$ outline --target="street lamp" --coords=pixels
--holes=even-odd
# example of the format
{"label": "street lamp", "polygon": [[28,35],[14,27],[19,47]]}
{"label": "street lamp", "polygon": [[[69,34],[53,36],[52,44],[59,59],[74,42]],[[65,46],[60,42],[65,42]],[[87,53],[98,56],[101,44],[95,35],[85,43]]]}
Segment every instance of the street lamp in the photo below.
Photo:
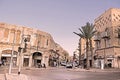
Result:
{"label": "street lamp", "polygon": [[56,53],[57,63],[59,67],[59,58],[60,56],[58,52],[60,50],[56,50]]}
{"label": "street lamp", "polygon": [[14,34],[13,38],[12,51],[10,63],[9,70],[9,74],[11,74],[12,67],[13,59],[14,50],[15,40],[15,31],[13,32]]}
{"label": "street lamp", "polygon": [[[22,56],[22,54],[20,54],[26,52],[27,44],[26,42],[28,41],[27,38],[24,38],[23,42],[24,40],[24,45],[25,46],[21,47],[18,48],[19,52],[19,63],[18,74],[20,74],[22,62],[22,58],[21,60]],[[23,43],[22,42],[22,44],[23,44]]]}

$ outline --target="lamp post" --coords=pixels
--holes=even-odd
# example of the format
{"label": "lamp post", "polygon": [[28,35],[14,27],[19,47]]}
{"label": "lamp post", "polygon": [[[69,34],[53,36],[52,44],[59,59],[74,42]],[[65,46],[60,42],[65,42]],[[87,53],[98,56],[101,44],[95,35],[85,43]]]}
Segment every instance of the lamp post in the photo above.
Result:
{"label": "lamp post", "polygon": [[60,56],[58,52],[60,51],[58,50],[56,50],[56,54],[57,62],[58,68],[59,66],[59,58]]}
{"label": "lamp post", "polygon": [[14,33],[13,40],[12,48],[12,52],[10,61],[9,72],[8,74],[11,74],[12,67],[13,61],[14,47],[15,43],[15,31],[12,33]]}
{"label": "lamp post", "polygon": [[[22,54],[20,54],[26,52],[27,45],[26,41],[27,43],[27,39],[25,37],[23,41],[24,41],[24,46],[19,48],[22,50],[20,50],[19,55],[19,62],[18,75],[19,75],[21,70],[22,62]],[[22,43],[23,45],[23,42]]]}
{"label": "lamp post", "polygon": [[21,61],[22,63],[21,58],[22,55],[20,54],[23,52],[23,48],[20,47],[19,58],[19,65],[18,70],[18,74],[20,74],[21,68]]}
{"label": "lamp post", "polygon": [[75,68],[75,67],[76,55],[75,53],[76,51],[73,53],[73,61],[72,65],[73,63],[73,68]]}

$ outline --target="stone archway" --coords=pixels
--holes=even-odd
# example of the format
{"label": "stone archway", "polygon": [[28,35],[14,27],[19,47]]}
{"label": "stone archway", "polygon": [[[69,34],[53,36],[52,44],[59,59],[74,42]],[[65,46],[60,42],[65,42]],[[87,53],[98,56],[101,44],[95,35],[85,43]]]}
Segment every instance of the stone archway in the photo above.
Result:
{"label": "stone archway", "polygon": [[42,53],[40,52],[34,52],[32,57],[33,59],[33,66],[37,67],[39,67],[37,66],[42,64]]}
{"label": "stone archway", "polygon": [[[2,51],[1,60],[3,65],[5,66],[9,66],[12,53],[12,50],[4,50]],[[16,66],[17,62],[17,56],[18,52],[16,51],[14,51],[13,54],[13,66]]]}

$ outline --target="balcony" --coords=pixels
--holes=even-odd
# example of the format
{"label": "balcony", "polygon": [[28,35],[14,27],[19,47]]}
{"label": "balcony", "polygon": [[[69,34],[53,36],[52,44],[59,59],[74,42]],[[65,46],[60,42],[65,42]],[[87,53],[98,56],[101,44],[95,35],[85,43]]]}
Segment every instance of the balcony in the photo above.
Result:
{"label": "balcony", "polygon": [[110,39],[110,34],[109,36],[108,32],[102,32],[101,34],[102,38]]}
{"label": "balcony", "polygon": [[100,36],[96,35],[94,37],[94,41],[100,41]]}

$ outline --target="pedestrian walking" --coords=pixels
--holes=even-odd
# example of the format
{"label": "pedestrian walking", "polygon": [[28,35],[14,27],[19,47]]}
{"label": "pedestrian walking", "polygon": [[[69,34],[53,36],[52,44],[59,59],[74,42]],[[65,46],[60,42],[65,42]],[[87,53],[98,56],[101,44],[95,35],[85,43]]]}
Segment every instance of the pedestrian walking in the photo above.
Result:
{"label": "pedestrian walking", "polygon": [[43,64],[43,68],[46,68],[46,66],[44,62]]}
{"label": "pedestrian walking", "polygon": [[41,63],[38,63],[38,68],[41,68]]}
{"label": "pedestrian walking", "polygon": [[0,61],[0,68],[2,64],[2,61]]}

